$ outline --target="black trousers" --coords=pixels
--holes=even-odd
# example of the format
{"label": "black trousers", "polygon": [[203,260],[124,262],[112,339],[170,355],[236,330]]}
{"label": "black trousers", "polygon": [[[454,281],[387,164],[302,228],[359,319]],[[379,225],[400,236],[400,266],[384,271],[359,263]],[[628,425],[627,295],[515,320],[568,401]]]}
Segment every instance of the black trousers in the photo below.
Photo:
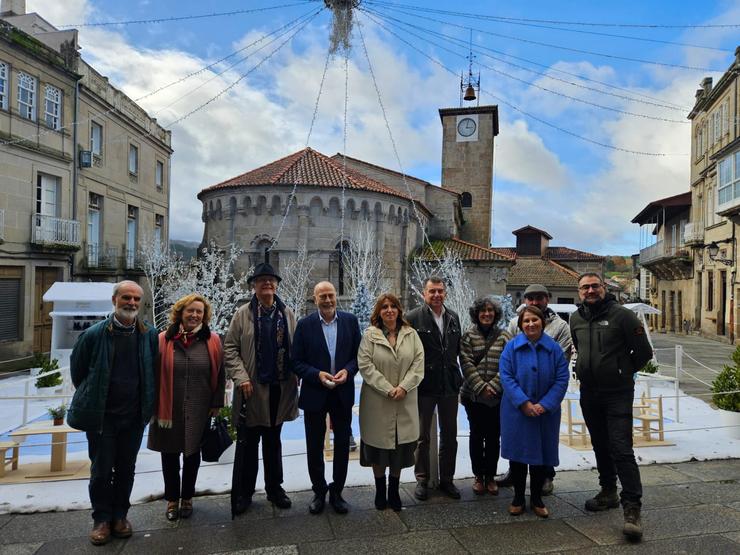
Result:
{"label": "black trousers", "polygon": [[432,417],[436,406],[438,415],[439,437],[439,470],[441,482],[452,482],[455,472],[457,448],[457,414],[459,401],[457,395],[437,396],[418,395],[418,403],[420,422],[420,434],[415,455],[415,474],[417,481],[426,484],[430,477],[430,449],[431,433],[437,434],[437,430],[431,430]]}
{"label": "black trousers", "polygon": [[134,481],[136,459],[141,445],[144,428],[137,416],[129,419],[105,415],[101,433],[87,432],[88,452],[91,463],[89,489],[89,494],[93,510],[92,517],[96,523],[126,518],[130,506],[130,496]]}
{"label": "black trousers", "polygon": [[510,470],[514,487],[514,499],[511,503],[518,506],[523,506],[526,487],[526,481],[528,469],[530,476],[530,500],[533,505],[540,506],[544,506],[542,502],[542,490],[548,467],[544,466],[530,465],[523,463],[514,461],[510,461]]}
{"label": "black trousers", "polygon": [[599,481],[602,488],[615,489],[618,477],[622,487],[621,500],[623,506],[641,506],[642,488],[639,469],[634,456],[632,431],[633,425],[633,406],[634,392],[605,393],[581,390],[580,405],[590,435],[599,474]]}
{"label": "black trousers", "polygon": [[279,385],[271,385],[269,403],[272,426],[265,426],[245,427],[245,450],[243,494],[250,497],[255,492],[259,463],[259,444],[262,443],[262,454],[265,485],[265,490],[268,495],[280,491],[283,480],[282,451],[281,435],[282,423],[276,425],[277,412],[280,400],[281,392]]}
{"label": "black trousers", "polygon": [[466,411],[469,424],[469,449],[472,465],[473,474],[478,477],[489,479],[494,479],[496,474],[500,447],[500,405],[490,406],[467,399],[463,399],[462,403]]}
{"label": "black trousers", "polygon": [[326,430],[326,414],[330,415],[334,439],[333,468],[333,478],[332,489],[337,492],[341,492],[345,484],[348,466],[351,429],[352,408],[343,406],[337,390],[329,391],[324,407],[318,411],[304,411],[304,421],[307,449],[307,463],[313,491],[319,495],[325,495],[328,488],[325,476],[324,454],[323,449]]}
{"label": "black trousers", "polygon": [[200,450],[188,456],[183,455],[182,476],[182,481],[180,474],[180,453],[161,453],[162,466],[165,488],[164,496],[167,501],[177,502],[180,499],[190,499],[194,496],[197,477],[201,460],[200,455]]}

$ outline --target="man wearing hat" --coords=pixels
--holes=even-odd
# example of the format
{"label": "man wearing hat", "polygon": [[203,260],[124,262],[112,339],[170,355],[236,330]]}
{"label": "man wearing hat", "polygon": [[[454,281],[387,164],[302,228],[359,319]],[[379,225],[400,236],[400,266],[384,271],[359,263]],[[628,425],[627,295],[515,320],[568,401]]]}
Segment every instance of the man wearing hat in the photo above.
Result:
{"label": "man wearing hat", "polygon": [[[545,327],[544,332],[556,341],[562,347],[566,360],[571,357],[573,346],[569,324],[548,307],[550,296],[548,289],[543,284],[531,284],[525,290],[523,294],[525,306],[535,306],[541,310],[545,316]],[[543,495],[550,495],[553,490],[553,481],[555,474],[554,467],[548,467],[542,491]],[[511,319],[507,332],[513,337],[522,331],[518,329],[518,316]],[[499,486],[512,486],[510,475],[508,471],[503,478],[497,481]]]}
{"label": "man wearing hat", "polygon": [[292,505],[282,486],[283,478],[281,433],[282,423],[298,418],[297,379],[291,368],[291,342],[296,326],[295,314],[279,299],[276,293],[280,278],[269,263],[260,263],[247,281],[255,292],[251,300],[236,311],[225,338],[224,356],[227,375],[233,380],[235,386],[232,419],[236,424],[242,419],[245,432],[245,459],[241,465],[243,471],[241,491],[236,492],[236,514],[244,512],[251,502],[258,472],[258,448],[261,440],[266,498],[279,508],[286,509]]}

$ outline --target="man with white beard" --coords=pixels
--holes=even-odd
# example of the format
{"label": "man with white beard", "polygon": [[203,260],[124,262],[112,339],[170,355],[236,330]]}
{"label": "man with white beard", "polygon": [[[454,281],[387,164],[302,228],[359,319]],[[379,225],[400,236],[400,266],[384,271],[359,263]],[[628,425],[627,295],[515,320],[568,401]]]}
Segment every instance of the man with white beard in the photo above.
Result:
{"label": "man with white beard", "polygon": [[86,432],[91,465],[89,489],[94,525],[88,539],[96,546],[109,542],[111,535],[124,539],[132,535],[132,527],[127,518],[134,478],[136,460],[145,427],[152,415],[155,393],[154,365],[158,355],[158,336],[157,329],[138,318],[138,311],[144,291],[135,281],[123,281],[113,285],[113,312],[109,317],[85,330],[77,339],[70,358],[70,374],[76,390],[69,409],[67,418],[70,426]]}

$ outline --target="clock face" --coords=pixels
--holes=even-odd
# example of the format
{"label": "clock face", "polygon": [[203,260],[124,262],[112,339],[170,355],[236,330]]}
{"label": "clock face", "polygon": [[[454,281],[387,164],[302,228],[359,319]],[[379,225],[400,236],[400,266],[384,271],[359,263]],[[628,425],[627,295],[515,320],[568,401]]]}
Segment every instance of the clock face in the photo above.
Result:
{"label": "clock face", "polygon": [[457,128],[458,133],[463,137],[468,137],[472,136],[475,132],[477,126],[475,121],[471,118],[465,118],[459,121]]}

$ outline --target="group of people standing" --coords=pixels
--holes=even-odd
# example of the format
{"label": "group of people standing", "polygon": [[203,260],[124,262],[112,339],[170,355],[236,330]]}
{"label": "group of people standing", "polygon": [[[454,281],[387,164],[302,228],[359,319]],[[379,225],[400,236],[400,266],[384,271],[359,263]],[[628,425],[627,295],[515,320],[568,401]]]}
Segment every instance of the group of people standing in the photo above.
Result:
{"label": "group of people standing", "polygon": [[[161,453],[167,519],[174,520],[192,515],[202,433],[224,404],[225,379],[234,381],[232,420],[237,426],[239,447],[233,469],[232,511],[237,515],[249,509],[256,486],[261,442],[266,498],[281,510],[292,506],[283,486],[281,427],[303,411],[308,469],[314,495],[307,509],[314,515],[324,511],[327,500],[335,513],[346,514],[350,507],[342,495],[348,468],[356,373],[363,377],[359,405],[360,465],[372,468],[375,482],[375,508],[401,511],[400,478],[401,469],[414,466],[416,499],[427,500],[431,481],[430,447],[435,409],[439,419],[439,492],[457,500],[462,496],[454,481],[457,452],[457,410],[461,401],[470,425],[469,449],[474,476],[473,493],[497,495],[502,484],[515,488],[508,512],[515,516],[524,513],[527,474],[530,478],[530,509],[542,519],[549,515],[542,498],[551,492],[558,455],[560,408],[569,381],[568,360],[577,352],[576,373],[581,384],[581,406],[595,452],[601,490],[585,507],[597,512],[619,506],[616,480],[621,481],[625,536],[641,539],[641,483],[632,447],[633,374],[653,355],[639,320],[607,294],[600,275],[586,272],[578,279],[581,304],[568,325],[548,307],[549,293],[542,285],[532,285],[524,291],[525,304],[516,318],[502,326],[502,306],[493,297],[478,298],[469,309],[472,326],[462,331],[458,315],[445,306],[446,286],[440,278],[430,275],[423,287],[424,304],[406,313],[397,297],[387,292],[376,300],[368,328],[361,333],[356,316],[337,309],[337,294],[331,282],[319,282],[312,290],[316,311],[298,321],[277,295],[280,277],[269,264],[259,264],[248,280],[255,294],[235,312],[224,341],[208,329],[211,312],[208,300],[195,293],[182,298],[172,307],[170,328],[160,334],[137,316],[143,292],[136,282],[125,281],[114,285],[112,315],[82,333],[71,355],[71,374],[76,390],[68,415],[69,425],[87,432],[91,465],[90,493],[94,524],[89,540],[96,545],[133,534],[127,515],[136,459],[146,424],[151,422],[147,447]],[[326,481],[323,452],[328,416],[335,443],[331,483]],[[509,461],[509,473],[497,482],[499,453]]]}

